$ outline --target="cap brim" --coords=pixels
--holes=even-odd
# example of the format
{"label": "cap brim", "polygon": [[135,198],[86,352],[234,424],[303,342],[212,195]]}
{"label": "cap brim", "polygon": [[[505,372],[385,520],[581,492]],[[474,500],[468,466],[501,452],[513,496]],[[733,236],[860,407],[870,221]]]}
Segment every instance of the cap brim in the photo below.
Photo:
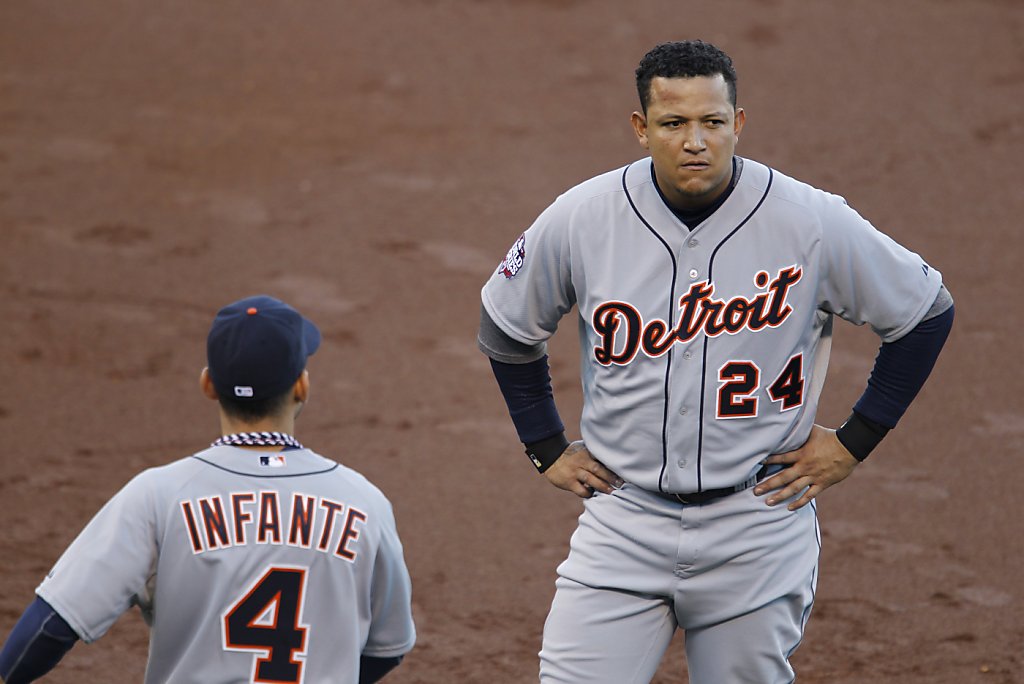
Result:
{"label": "cap brim", "polygon": [[313,355],[319,348],[321,341],[321,334],[317,326],[303,316],[303,335],[305,343],[307,357]]}

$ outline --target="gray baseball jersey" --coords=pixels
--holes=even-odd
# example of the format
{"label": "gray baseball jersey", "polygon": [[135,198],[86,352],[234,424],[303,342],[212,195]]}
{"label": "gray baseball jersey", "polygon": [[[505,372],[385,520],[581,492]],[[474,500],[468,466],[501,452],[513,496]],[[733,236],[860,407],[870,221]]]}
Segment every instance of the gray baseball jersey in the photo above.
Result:
{"label": "gray baseball jersey", "polygon": [[692,232],[669,210],[656,189],[649,158],[581,183],[558,198],[518,240],[481,291],[488,316],[511,338],[528,345],[547,340],[573,305],[578,307],[583,392],[582,437],[591,453],[625,480],[651,491],[686,493],[737,485],[751,477],[767,455],[799,448],[810,433],[826,369],[834,314],[858,325],[868,323],[884,341],[896,340],[920,322],[939,292],[942,276],[917,256],[874,228],[839,197],[806,185],[754,161],[739,159],[741,171],[736,187],[724,204]]}
{"label": "gray baseball jersey", "polygon": [[408,652],[416,639],[410,605],[410,582],[390,503],[378,489],[358,473],[306,449],[278,453],[219,446],[137,475],[96,514],[36,590],[87,643],[98,639],[132,604],[138,604],[151,630],[146,682],[238,683],[243,682],[357,682],[360,654],[387,658]]}

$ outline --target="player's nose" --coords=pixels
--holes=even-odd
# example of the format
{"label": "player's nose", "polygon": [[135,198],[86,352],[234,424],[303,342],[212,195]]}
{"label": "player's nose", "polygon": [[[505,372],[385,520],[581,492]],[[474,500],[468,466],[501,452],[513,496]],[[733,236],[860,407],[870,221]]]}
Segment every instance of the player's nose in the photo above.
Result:
{"label": "player's nose", "polygon": [[683,142],[683,147],[688,151],[700,151],[706,148],[704,139],[699,127],[691,127],[686,133]]}

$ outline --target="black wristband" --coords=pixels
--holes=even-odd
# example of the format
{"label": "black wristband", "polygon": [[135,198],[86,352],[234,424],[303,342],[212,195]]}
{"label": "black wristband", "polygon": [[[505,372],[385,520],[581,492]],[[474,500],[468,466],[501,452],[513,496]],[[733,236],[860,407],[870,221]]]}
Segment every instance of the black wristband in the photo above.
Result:
{"label": "black wristband", "polygon": [[836,431],[836,435],[840,442],[859,462],[865,460],[870,453],[882,440],[888,432],[888,428],[868,419],[854,411],[843,425]]}
{"label": "black wristband", "polygon": [[564,431],[539,441],[526,444],[526,453],[540,474],[544,473],[561,455],[570,443],[565,436]]}

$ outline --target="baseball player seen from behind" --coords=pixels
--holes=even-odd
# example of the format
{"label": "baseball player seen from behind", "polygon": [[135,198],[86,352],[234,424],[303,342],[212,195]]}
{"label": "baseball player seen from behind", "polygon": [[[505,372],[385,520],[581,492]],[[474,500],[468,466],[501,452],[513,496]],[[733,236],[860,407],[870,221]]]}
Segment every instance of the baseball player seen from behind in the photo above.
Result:
{"label": "baseball player seen from behind", "polygon": [[[778,684],[796,679],[789,658],[800,643],[814,600],[820,543],[814,499],[849,475],[898,421],[925,382],[952,326],[953,305],[938,270],[876,229],[841,199],[734,153],[747,116],[736,104],[736,76],[730,57],[708,42],[686,41],[660,44],[642,58],[635,75],[641,107],[631,115],[632,128],[648,157],[583,182],[558,197],[516,241],[483,289],[479,346],[487,354],[521,441],[535,466],[553,485],[582,497],[584,508],[559,573],[539,657],[542,683],[649,683],[677,627],[683,629],[691,684]],[[866,389],[838,431],[815,425],[815,413],[826,370],[834,316],[871,327],[882,343]],[[580,441],[568,442],[552,396],[545,342],[574,305],[578,310],[583,398]]]}
{"label": "baseball player seen from behind", "polygon": [[100,638],[124,611],[137,604],[151,629],[146,683],[208,684],[248,682],[365,684],[380,680],[414,646],[415,634],[410,605],[410,581],[389,500],[362,475],[303,446],[293,437],[295,420],[310,395],[310,377],[305,365],[322,339],[316,326],[282,301],[263,295],[236,301],[217,312],[207,339],[208,364],[199,377],[202,393],[218,401],[222,436],[207,448],[189,457],[139,473],[96,514],[37,588],[37,596],[14,627],[0,654],[0,675],[7,684],[31,682],[47,673],[79,638],[88,643]]}

